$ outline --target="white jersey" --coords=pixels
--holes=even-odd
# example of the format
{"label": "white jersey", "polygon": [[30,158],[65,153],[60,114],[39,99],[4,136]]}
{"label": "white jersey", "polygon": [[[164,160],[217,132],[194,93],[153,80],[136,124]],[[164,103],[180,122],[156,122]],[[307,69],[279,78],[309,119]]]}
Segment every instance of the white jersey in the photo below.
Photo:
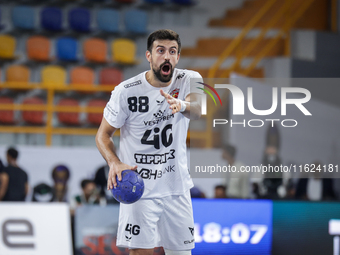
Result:
{"label": "white jersey", "polygon": [[[189,120],[181,113],[172,114],[172,111],[164,97],[160,93],[160,88],[152,86],[146,79],[146,72],[144,72],[116,86],[112,92],[111,97],[104,110],[104,117],[109,124],[116,128],[120,128],[120,142],[119,157],[121,162],[133,166],[138,165],[137,171],[143,179],[145,184],[145,188],[143,198],[158,198],[173,195],[182,195],[193,186],[187,163],[186,142]],[[174,68],[174,71],[171,84],[161,89],[167,93],[178,99],[185,100],[186,96],[190,94],[190,78],[202,78],[200,74],[194,71],[179,69]]]}

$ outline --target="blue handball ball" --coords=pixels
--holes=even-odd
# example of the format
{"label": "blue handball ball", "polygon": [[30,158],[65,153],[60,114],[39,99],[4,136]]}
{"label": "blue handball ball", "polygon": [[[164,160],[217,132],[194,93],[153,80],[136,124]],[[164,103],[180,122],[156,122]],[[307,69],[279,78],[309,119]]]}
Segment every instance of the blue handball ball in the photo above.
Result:
{"label": "blue handball ball", "polygon": [[144,182],[140,175],[135,171],[129,170],[123,170],[122,173],[122,181],[119,181],[117,176],[116,178],[117,184],[116,188],[111,189],[111,192],[113,196],[118,202],[126,204],[130,204],[135,202],[139,200],[142,196],[144,191]]}

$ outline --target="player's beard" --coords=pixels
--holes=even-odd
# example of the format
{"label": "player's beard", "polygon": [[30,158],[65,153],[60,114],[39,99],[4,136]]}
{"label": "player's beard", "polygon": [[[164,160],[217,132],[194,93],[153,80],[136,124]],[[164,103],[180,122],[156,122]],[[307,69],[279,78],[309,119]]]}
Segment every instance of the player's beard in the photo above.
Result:
{"label": "player's beard", "polygon": [[[169,82],[172,78],[173,74],[173,68],[169,61],[165,61],[157,70],[153,65],[153,70],[154,74],[158,80],[165,83]],[[163,75],[162,73],[162,69],[166,63],[167,65],[168,63],[170,70],[168,71],[170,71],[168,75]]]}

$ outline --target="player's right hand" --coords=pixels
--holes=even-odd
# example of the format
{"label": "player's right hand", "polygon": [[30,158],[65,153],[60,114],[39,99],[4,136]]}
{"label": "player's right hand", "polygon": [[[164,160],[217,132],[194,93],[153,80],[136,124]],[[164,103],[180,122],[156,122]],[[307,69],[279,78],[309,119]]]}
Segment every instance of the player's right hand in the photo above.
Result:
{"label": "player's right hand", "polygon": [[124,170],[129,170],[127,169],[133,170],[137,170],[137,166],[135,166],[133,167],[123,163],[118,163],[120,164],[110,165],[110,168],[108,176],[108,180],[107,189],[109,190],[117,186],[116,177],[117,175],[120,182],[122,180],[121,173]]}

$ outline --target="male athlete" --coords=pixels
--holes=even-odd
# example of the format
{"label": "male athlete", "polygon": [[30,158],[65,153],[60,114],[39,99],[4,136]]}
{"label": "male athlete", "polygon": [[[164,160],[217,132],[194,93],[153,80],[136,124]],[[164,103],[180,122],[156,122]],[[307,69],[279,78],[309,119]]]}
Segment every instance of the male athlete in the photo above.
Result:
{"label": "male athlete", "polygon": [[[108,179],[108,190],[116,186],[116,175],[121,181],[121,171],[128,169],[136,170],[144,180],[145,188],[142,198],[134,204],[121,204],[120,209],[117,246],[130,248],[130,255],[152,255],[154,247],[163,246],[167,255],[190,255],[194,245],[194,226],[192,208],[189,190],[193,185],[188,170],[186,150],[186,141],[189,119],[198,119],[201,113],[199,93],[190,93],[190,78],[202,78],[197,72],[187,70],[175,69],[180,57],[181,42],[178,34],[170,30],[158,30],[148,36],[146,57],[150,65],[150,69],[118,85],[114,90],[109,101],[104,110],[104,117],[98,131],[96,138],[97,147],[107,162],[110,168]],[[111,138],[114,133],[120,127],[120,158],[115,153],[115,148]]]}

